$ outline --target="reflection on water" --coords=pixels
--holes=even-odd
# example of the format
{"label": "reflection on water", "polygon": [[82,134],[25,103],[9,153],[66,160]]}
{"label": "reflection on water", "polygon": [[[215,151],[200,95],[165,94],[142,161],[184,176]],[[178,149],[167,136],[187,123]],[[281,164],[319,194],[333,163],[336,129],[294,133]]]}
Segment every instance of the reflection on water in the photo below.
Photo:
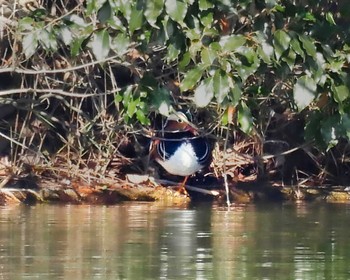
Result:
{"label": "reflection on water", "polygon": [[151,203],[130,203],[117,206],[58,206],[48,205],[26,206],[12,206],[0,208],[0,279],[195,279],[350,279],[350,247],[348,228],[350,213],[350,205],[291,205],[273,204],[234,206],[230,210],[203,205],[199,205],[184,209],[161,207]]}

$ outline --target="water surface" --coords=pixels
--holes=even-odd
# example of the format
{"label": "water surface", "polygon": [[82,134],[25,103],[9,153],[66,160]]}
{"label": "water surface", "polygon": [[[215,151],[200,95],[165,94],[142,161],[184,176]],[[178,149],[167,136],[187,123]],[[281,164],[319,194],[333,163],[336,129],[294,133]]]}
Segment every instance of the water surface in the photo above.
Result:
{"label": "water surface", "polygon": [[117,206],[55,205],[17,206],[0,207],[0,279],[195,279],[350,279],[350,250],[349,233],[350,205],[338,204],[273,204],[239,205],[226,209],[204,204],[187,207],[172,207],[158,206],[153,203],[128,203]]}

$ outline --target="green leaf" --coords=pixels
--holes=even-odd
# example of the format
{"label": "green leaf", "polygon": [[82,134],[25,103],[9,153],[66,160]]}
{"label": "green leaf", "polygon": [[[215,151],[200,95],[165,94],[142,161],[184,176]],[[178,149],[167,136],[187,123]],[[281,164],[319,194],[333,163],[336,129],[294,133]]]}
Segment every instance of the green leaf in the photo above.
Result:
{"label": "green leaf", "polygon": [[231,105],[232,105],[236,106],[240,100],[242,95],[242,91],[240,85],[236,83],[237,84],[233,84],[233,88],[231,90]]}
{"label": "green leaf", "polygon": [[350,118],[349,114],[345,113],[342,115],[341,116],[341,124],[343,128],[343,129],[345,132],[346,138],[347,136],[348,141],[350,141]]}
{"label": "green leaf", "polygon": [[309,77],[305,75],[298,79],[293,89],[294,100],[297,106],[299,111],[301,111],[306,107],[314,100],[317,87],[317,86],[314,80]]}
{"label": "green leaf", "polygon": [[320,131],[321,123],[322,119],[324,119],[324,116],[321,111],[315,110],[311,111],[309,116],[306,120],[306,122],[304,131],[304,137],[307,142],[310,142],[315,141],[316,145],[317,145],[323,149],[326,149],[327,145],[324,141]]}
{"label": "green leaf", "polygon": [[130,40],[125,34],[121,33],[114,38],[113,38],[111,46],[116,53],[120,55],[122,55],[126,53],[130,44]]}
{"label": "green leaf", "polygon": [[166,57],[168,63],[172,62],[173,61],[178,58],[179,53],[180,55],[180,50],[173,44],[169,44],[167,48],[167,52]]}
{"label": "green leaf", "polygon": [[26,58],[28,59],[29,58],[35,53],[38,46],[38,41],[36,33],[34,32],[35,33],[26,34],[23,38],[22,42],[23,46],[23,50]]}
{"label": "green leaf", "polygon": [[228,51],[234,51],[238,48],[242,46],[246,43],[246,39],[243,35],[239,34],[237,35],[223,36],[220,40],[220,42],[219,42],[222,47],[223,50]]}
{"label": "green leaf", "polygon": [[258,47],[257,51],[259,55],[263,60],[266,63],[270,63],[274,53],[274,51],[273,47],[269,44],[265,42],[263,42],[262,41],[261,46]]}
{"label": "green leaf", "polygon": [[179,62],[178,66],[180,71],[183,71],[188,64],[189,64],[191,60],[191,56],[189,52],[185,52],[187,53],[184,53],[182,58]]}
{"label": "green leaf", "polygon": [[197,57],[199,51],[202,49],[203,45],[202,45],[201,41],[192,41],[190,46],[189,49],[189,53],[191,54],[191,58],[195,61]]}
{"label": "green leaf", "polygon": [[342,128],[339,122],[340,120],[338,113],[337,115],[330,116],[321,120],[321,129],[320,129],[322,137],[324,141],[328,145],[327,150],[328,150],[333,147],[338,143],[338,140],[342,135],[343,137]]}
{"label": "green leaf", "polygon": [[80,52],[82,48],[81,49],[82,44],[85,40],[85,38],[83,37],[78,37],[80,38],[73,39],[71,43],[70,44],[70,52],[72,57],[76,57]]}
{"label": "green leaf", "polygon": [[97,17],[101,23],[104,23],[111,18],[112,14],[112,10],[110,5],[109,2],[110,1],[106,1],[100,9],[98,10]]}
{"label": "green leaf", "polygon": [[18,24],[19,30],[22,31],[28,31],[33,30],[34,19],[30,17],[23,17],[25,18],[19,19]]}
{"label": "green leaf", "polygon": [[302,43],[303,47],[309,56],[313,57],[313,59],[316,55],[316,47],[313,40],[308,36],[304,35],[299,35],[299,38]]}
{"label": "green leaf", "polygon": [[300,56],[304,59],[305,59],[305,52],[302,50],[300,42],[298,39],[299,38],[292,38],[291,42],[289,43],[291,43],[291,47],[295,52],[297,54]]}
{"label": "green leaf", "polygon": [[136,116],[138,120],[139,120],[142,125],[150,125],[150,121],[145,114],[144,111],[139,109],[139,110],[136,111]]}
{"label": "green leaf", "polygon": [[316,22],[316,18],[315,17],[312,13],[308,12],[306,13],[305,14],[303,19],[306,21],[315,22]]}
{"label": "green leaf", "polygon": [[336,102],[340,103],[347,99],[349,97],[350,91],[349,93],[349,88],[345,85],[340,85],[338,86],[333,86],[332,89],[334,94],[334,98]]}
{"label": "green leaf", "polygon": [[157,19],[160,14],[161,14],[163,10],[164,2],[163,0],[154,0],[150,1],[146,1],[146,8],[144,12],[145,17],[149,24],[154,27],[158,29],[159,28],[156,24]]}
{"label": "green leaf", "polygon": [[336,25],[333,15],[331,12],[327,12],[326,15],[326,20],[332,25]]}
{"label": "green leaf", "polygon": [[213,25],[214,19],[213,13],[209,12],[203,12],[203,13],[200,18],[200,20],[204,27],[210,28]]}
{"label": "green leaf", "polygon": [[71,31],[68,27],[64,25],[64,26],[61,27],[59,31],[59,35],[62,40],[66,46],[70,45],[73,40],[73,35]]}
{"label": "green leaf", "polygon": [[185,74],[180,86],[181,91],[186,91],[193,88],[195,86],[202,76],[203,72],[204,71],[202,67],[197,66],[197,67],[192,69]]}
{"label": "green leaf", "polygon": [[198,3],[200,11],[203,11],[209,9],[213,7],[213,4],[207,0],[199,0]]}
{"label": "green leaf", "polygon": [[110,1],[102,0],[87,0],[86,3],[86,11],[88,15],[92,15],[91,14],[96,12],[97,11],[105,4]]}
{"label": "green leaf", "polygon": [[199,107],[206,107],[211,101],[214,96],[213,78],[211,77],[209,77],[201,82],[199,86],[196,89],[194,93],[194,100],[195,104]]}
{"label": "green leaf", "polygon": [[211,66],[217,57],[218,55],[216,51],[212,49],[208,48],[203,48],[201,52],[201,59],[204,65]]}
{"label": "green leaf", "polygon": [[137,99],[135,100],[131,100],[133,101],[128,102],[127,107],[127,115],[131,118],[135,114],[137,110],[137,106],[139,102],[139,100]]}
{"label": "green leaf", "polygon": [[231,89],[233,87],[233,83],[231,78],[223,71],[219,70],[217,70],[214,75],[213,83],[215,95],[217,100],[219,104],[221,104],[227,96],[230,91],[230,87]]}
{"label": "green leaf", "polygon": [[109,53],[110,49],[110,38],[109,34],[107,30],[104,29],[99,31],[95,32],[90,43],[92,51],[97,60],[101,60],[107,57]]}
{"label": "green leaf", "polygon": [[64,17],[64,19],[68,24],[71,23],[72,23],[78,26],[83,27],[87,27],[89,24],[85,22],[83,18],[78,16],[79,15],[73,14],[71,15],[67,15],[69,16]]}
{"label": "green leaf", "polygon": [[165,6],[167,14],[171,17],[170,18],[179,23],[182,24],[187,12],[187,3],[183,1],[179,0],[166,0],[165,2]]}
{"label": "green leaf", "polygon": [[156,108],[157,111],[161,114],[165,116],[168,116],[171,110],[171,96],[170,91],[164,88],[158,88],[151,93],[151,102],[152,106]]}
{"label": "green leaf", "polygon": [[243,47],[239,48],[239,54],[243,57],[240,57],[240,63],[236,64],[236,69],[239,76],[241,77],[242,81],[245,81],[248,77],[256,72],[260,64],[260,60],[258,57],[256,52],[251,48],[246,47]]}
{"label": "green leaf", "polygon": [[296,53],[291,49],[289,49],[288,54],[283,57],[282,56],[282,60],[286,62],[291,71],[293,70],[295,62],[296,57]]}
{"label": "green leaf", "polygon": [[274,34],[273,44],[275,48],[275,53],[277,60],[279,60],[283,53],[288,49],[290,44],[291,38],[285,31],[281,30],[277,30]]}
{"label": "green leaf", "polygon": [[250,133],[252,129],[253,125],[253,120],[250,109],[248,107],[243,101],[238,108],[237,119],[241,130],[245,133]]}
{"label": "green leaf", "polygon": [[131,18],[132,6],[136,1],[122,0],[115,0],[109,2],[114,5],[114,9],[118,11],[119,10],[124,16],[127,20],[129,22]]}
{"label": "green leaf", "polygon": [[143,23],[143,10],[139,9],[136,8],[138,7],[133,7],[131,13],[129,23],[129,29],[131,33],[134,33],[134,31],[139,29],[142,27]]}

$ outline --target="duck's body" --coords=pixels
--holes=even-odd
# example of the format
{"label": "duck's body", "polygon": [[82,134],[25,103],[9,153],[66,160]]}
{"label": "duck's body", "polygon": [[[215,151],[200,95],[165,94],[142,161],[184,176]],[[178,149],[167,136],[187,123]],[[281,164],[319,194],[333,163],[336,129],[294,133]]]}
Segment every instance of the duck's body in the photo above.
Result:
{"label": "duck's body", "polygon": [[157,151],[158,157],[156,157],[156,161],[170,174],[182,176],[189,176],[199,171],[209,163],[210,159],[210,149],[209,144],[206,138],[195,136],[191,131],[186,131],[184,132],[180,132],[164,133],[164,140],[160,140],[157,146]]}
{"label": "duck's body", "polygon": [[210,164],[211,158],[211,148],[208,138],[198,135],[197,129],[190,125],[185,115],[181,113],[177,113],[169,117],[162,131],[156,136],[160,139],[155,140],[155,159],[169,174],[181,176],[185,177],[182,187],[183,189],[188,177],[189,176],[197,172]]}

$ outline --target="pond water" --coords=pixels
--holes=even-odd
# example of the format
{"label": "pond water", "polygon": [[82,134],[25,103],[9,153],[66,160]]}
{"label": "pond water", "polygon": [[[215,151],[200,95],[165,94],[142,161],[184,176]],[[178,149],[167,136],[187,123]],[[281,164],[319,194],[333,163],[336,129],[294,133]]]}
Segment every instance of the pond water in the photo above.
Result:
{"label": "pond water", "polygon": [[16,206],[0,207],[0,279],[195,279],[350,279],[350,245],[349,234],[350,204],[262,204],[233,206],[229,209],[214,206],[207,204],[184,207],[170,207],[160,206],[154,203],[127,203],[116,206],[56,205]]}

